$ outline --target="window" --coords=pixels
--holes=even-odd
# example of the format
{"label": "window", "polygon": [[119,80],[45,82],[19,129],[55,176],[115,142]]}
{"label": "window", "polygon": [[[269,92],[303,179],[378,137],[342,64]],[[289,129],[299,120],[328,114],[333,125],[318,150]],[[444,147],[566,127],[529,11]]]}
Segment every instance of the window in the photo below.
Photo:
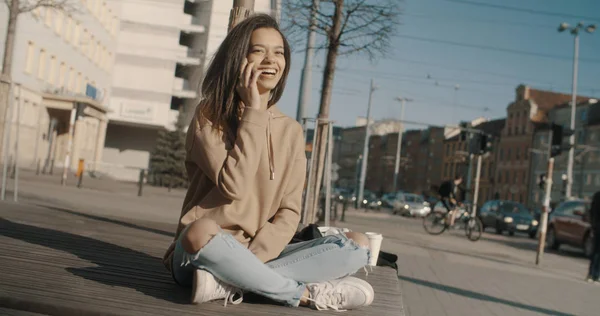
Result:
{"label": "window", "polygon": [[520,160],[520,149],[518,148],[517,147],[515,151],[516,159],[516,160]]}
{"label": "window", "polygon": [[578,131],[577,132],[577,143],[581,144],[585,143],[585,132],[584,130],[580,130]]}
{"label": "window", "polygon": [[50,8],[46,8],[45,13],[45,22],[46,26],[51,27],[52,27],[53,17],[53,10]]}
{"label": "window", "polygon": [[64,87],[65,78],[66,74],[66,66],[65,62],[61,62],[60,66],[59,75],[59,79],[58,86],[60,87]]}
{"label": "window", "polygon": [[89,36],[88,31],[85,27],[84,29],[82,38],[80,42],[80,47],[83,54],[86,55],[90,45],[89,40]]}
{"label": "window", "polygon": [[[106,68],[107,71],[111,71],[110,70],[112,63],[112,53],[109,52],[108,54]],[[410,141],[409,144],[410,146]]]}
{"label": "window", "polygon": [[588,174],[586,180],[586,185],[591,185],[592,183],[592,175],[590,174]]}
{"label": "window", "polygon": [[587,121],[588,113],[587,109],[583,109],[581,112],[581,116],[580,118],[582,122],[583,122]]}
{"label": "window", "polygon": [[69,74],[68,85],[67,87],[68,91],[73,91],[75,84],[75,71],[73,67],[70,67]]}
{"label": "window", "polygon": [[73,42],[72,42],[75,47],[80,47],[80,37],[81,27],[79,22],[75,22],[75,25],[73,37]]}
{"label": "window", "polygon": [[72,33],[73,25],[73,20],[71,16],[69,15],[66,20],[65,33],[65,37],[64,37],[67,42],[70,42]]}
{"label": "window", "polygon": [[35,49],[35,46],[33,42],[29,41],[28,44],[26,60],[25,67],[25,72],[29,74],[31,74],[33,69],[33,61]]}
{"label": "window", "polygon": [[77,85],[75,87],[75,92],[83,92],[81,88],[83,82],[83,77],[82,77],[80,72],[78,72],[77,75]]}
{"label": "window", "polygon": [[106,3],[103,3],[102,9],[100,17],[100,21],[103,26],[106,26],[107,8]]}
{"label": "window", "polygon": [[64,15],[61,10],[56,12],[55,28],[55,32],[59,35],[61,35],[62,30],[64,21]]}
{"label": "window", "polygon": [[93,57],[95,53],[96,47],[95,37],[93,36],[92,35],[90,39],[88,42],[89,47],[87,57],[91,60],[93,60]]}
{"label": "window", "polygon": [[96,5],[94,9],[94,15],[98,18],[99,18],[101,14],[102,2],[104,1],[100,0],[97,0],[96,3]]}
{"label": "window", "polygon": [[113,17],[112,19],[111,28],[111,32],[113,36],[115,36],[117,31],[118,22],[116,18],[117,17]]}
{"label": "window", "polygon": [[41,49],[39,53],[38,72],[38,78],[40,79],[44,79],[46,70],[46,51],[43,49]]}
{"label": "window", "polygon": [[50,59],[50,66],[48,79],[48,83],[52,85],[56,84],[55,83],[56,75],[56,56],[52,55]]}
{"label": "window", "polygon": [[509,171],[506,171],[505,174],[505,182],[506,184],[510,183],[510,176]]}
{"label": "window", "polygon": [[506,160],[509,161],[511,160],[511,148],[508,148],[507,151],[507,155]]}
{"label": "window", "polygon": [[103,48],[101,45],[100,41],[98,41],[97,44],[94,58],[94,62],[96,65],[100,65],[100,59],[103,49]]}

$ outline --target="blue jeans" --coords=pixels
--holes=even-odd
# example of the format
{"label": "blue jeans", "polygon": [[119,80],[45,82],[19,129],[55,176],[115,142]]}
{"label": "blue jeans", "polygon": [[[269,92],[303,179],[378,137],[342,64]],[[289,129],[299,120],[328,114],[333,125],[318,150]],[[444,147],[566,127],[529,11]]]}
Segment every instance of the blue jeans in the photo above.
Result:
{"label": "blue jeans", "polygon": [[263,263],[250,251],[229,234],[221,231],[216,235],[196,254],[188,254],[181,245],[181,236],[177,242],[173,258],[172,270],[175,281],[182,286],[192,286],[194,269],[202,269],[208,271],[220,280],[248,292],[252,292],[292,307],[297,307],[306,288],[306,283],[313,283],[327,281],[350,275],[367,265],[370,254],[368,249],[360,247],[344,235],[334,235],[289,245],[282,252],[279,257],[267,263]]}

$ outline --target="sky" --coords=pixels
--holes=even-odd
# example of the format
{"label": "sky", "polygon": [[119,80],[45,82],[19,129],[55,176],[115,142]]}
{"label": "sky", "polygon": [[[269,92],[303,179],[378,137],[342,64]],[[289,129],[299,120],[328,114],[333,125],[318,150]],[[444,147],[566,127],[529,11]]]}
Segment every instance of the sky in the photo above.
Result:
{"label": "sky", "polygon": [[[398,0],[402,13],[399,26],[394,34],[389,52],[373,62],[363,55],[340,57],[337,64],[330,116],[339,126],[354,127],[357,117],[366,115],[371,78],[377,88],[373,94],[372,117],[377,120],[400,117],[400,103],[394,99],[399,96],[414,99],[406,105],[404,120],[434,125],[455,125],[460,121],[467,121],[481,116],[492,119],[505,117],[507,105],[514,100],[516,86],[526,84],[534,88],[571,94],[574,45],[574,36],[567,32],[558,33],[559,23],[565,22],[574,25],[581,21],[587,24],[600,23],[600,1],[588,0]],[[600,97],[600,30],[592,34],[582,32],[580,36],[578,94],[593,97]],[[286,90],[278,105],[284,113],[295,119],[304,53],[296,52],[293,57]],[[314,58],[312,77],[311,101],[305,114],[310,117],[317,117],[325,52],[320,50]],[[406,128],[422,128],[423,126],[412,124]],[[294,47],[298,51],[304,47]]]}

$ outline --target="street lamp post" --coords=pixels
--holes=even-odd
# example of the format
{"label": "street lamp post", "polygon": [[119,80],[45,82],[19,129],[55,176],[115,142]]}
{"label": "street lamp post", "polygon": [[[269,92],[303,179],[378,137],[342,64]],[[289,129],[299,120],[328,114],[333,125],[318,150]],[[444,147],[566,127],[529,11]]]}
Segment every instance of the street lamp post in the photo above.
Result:
{"label": "street lamp post", "polygon": [[[582,28],[588,33],[593,33],[596,29],[596,24],[591,24],[585,27],[583,22],[579,22],[577,25],[572,27],[566,23],[560,23],[558,30],[559,32],[563,32],[567,30],[574,36],[574,48],[573,69],[572,90],[571,113],[570,129],[575,131],[575,127],[577,87],[578,67],[579,41],[579,33]],[[575,138],[575,132],[569,138],[570,149],[569,150],[567,170],[567,183],[565,193],[566,198],[571,197],[573,180],[573,166],[574,160]]]}
{"label": "street lamp post", "polygon": [[402,97],[398,97],[395,99],[401,102],[401,107],[400,128],[397,143],[397,147],[395,161],[394,173],[393,184],[393,188],[392,192],[396,193],[397,189],[397,184],[399,173],[399,168],[401,156],[401,151],[403,132],[404,126],[403,126],[405,106],[405,102],[410,102],[413,100],[408,98]]}

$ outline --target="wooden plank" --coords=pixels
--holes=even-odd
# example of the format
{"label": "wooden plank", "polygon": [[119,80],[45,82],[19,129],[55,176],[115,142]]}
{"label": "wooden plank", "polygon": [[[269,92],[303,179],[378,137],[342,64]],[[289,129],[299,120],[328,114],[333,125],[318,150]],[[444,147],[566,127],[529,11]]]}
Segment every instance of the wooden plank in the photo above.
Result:
{"label": "wooden plank", "polygon": [[19,310],[17,310],[5,308],[0,307],[0,315],[7,316],[46,316],[43,314],[35,313]]}
{"label": "wooden plank", "polygon": [[[241,305],[229,305],[224,309],[222,300],[199,305],[188,304],[190,291],[176,285],[162,264],[161,257],[171,239],[165,232],[174,226],[140,222],[132,223],[117,219],[111,219],[33,206],[20,206],[18,211],[10,211],[0,203],[0,299],[0,307],[50,315],[220,315],[300,315],[317,312],[306,308],[290,308],[245,300]],[[359,271],[357,276],[371,283],[376,293],[373,305],[359,310],[347,312],[351,315],[404,315],[398,280],[394,269],[375,267],[372,272]]]}

